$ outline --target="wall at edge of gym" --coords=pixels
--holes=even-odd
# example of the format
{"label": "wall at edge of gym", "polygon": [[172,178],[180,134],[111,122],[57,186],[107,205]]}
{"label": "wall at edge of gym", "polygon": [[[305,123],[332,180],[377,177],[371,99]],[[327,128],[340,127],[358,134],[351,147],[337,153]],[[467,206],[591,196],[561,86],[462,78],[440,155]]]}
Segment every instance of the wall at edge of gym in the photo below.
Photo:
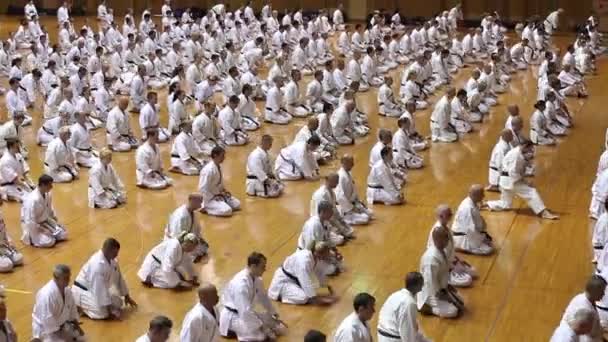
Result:
{"label": "wall at edge of gym", "polygon": [[[478,19],[483,12],[498,11],[503,18],[514,21],[518,21],[535,14],[540,14],[544,17],[557,6],[565,9],[564,23],[565,27],[570,27],[585,20],[592,11],[592,0],[575,1],[571,0],[462,0],[464,19]],[[429,17],[440,11],[451,7],[459,1],[454,0],[343,0],[348,17],[352,20],[359,20],[364,19],[369,11],[376,9],[394,10],[398,8],[403,16],[410,17]],[[279,11],[288,8],[294,9],[298,7],[308,10],[327,7],[334,8],[340,0],[272,0],[273,7]],[[147,7],[152,8],[154,12],[159,12],[163,0],[108,0],[108,5],[114,9],[116,14],[120,15],[125,12],[127,8],[134,8],[136,12],[140,12]],[[217,0],[172,0],[174,8],[195,6],[200,7],[212,6]],[[74,3],[79,4],[90,14],[95,14],[98,0],[73,0]],[[1,1],[0,13],[6,13],[9,5],[16,6],[22,8],[27,0],[9,0]],[[37,6],[41,8],[57,8],[63,0],[36,0]],[[240,6],[245,1],[239,0],[225,0],[234,8]],[[263,0],[253,0],[254,6],[258,10],[263,4]]]}

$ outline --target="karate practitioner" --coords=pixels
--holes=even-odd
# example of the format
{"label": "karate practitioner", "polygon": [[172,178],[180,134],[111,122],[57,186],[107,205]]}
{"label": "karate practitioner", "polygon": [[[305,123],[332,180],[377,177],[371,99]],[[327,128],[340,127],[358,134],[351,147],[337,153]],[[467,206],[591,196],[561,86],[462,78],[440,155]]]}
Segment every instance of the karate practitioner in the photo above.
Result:
{"label": "karate practitioner", "polygon": [[[0,212],[0,273],[5,273],[12,272],[15,267],[23,265],[23,256],[17,249],[11,237],[9,236],[2,212]],[[0,317],[0,325],[4,323],[5,320]],[[2,300],[5,294],[0,293],[0,300]],[[3,206],[3,201],[0,197],[0,206]],[[2,312],[0,306],[0,313]],[[4,331],[5,335],[6,331]]]}
{"label": "karate practitioner", "polygon": [[454,248],[459,251],[479,255],[488,255],[494,252],[494,248],[492,238],[487,231],[487,227],[485,219],[480,215],[480,206],[482,205],[484,197],[484,191],[482,186],[478,184],[474,184],[470,188],[468,196],[461,202],[456,212],[452,226],[452,231],[454,242]]}
{"label": "karate practitioner", "polygon": [[368,325],[373,316],[376,311],[375,307],[376,299],[370,294],[363,292],[356,295],[353,301],[354,312],[350,314],[341,322],[336,331],[334,337],[334,342],[372,342],[371,332]]}
{"label": "karate practitioner", "polygon": [[367,204],[380,203],[387,205],[397,205],[402,204],[406,201],[401,189],[402,180],[397,179],[394,175],[390,165],[393,163],[393,155],[391,147],[383,147],[380,152],[381,159],[375,162],[371,167],[371,169],[367,179]]}
{"label": "karate practitioner", "polygon": [[74,284],[71,289],[75,304],[87,317],[97,320],[114,319],[120,320],[122,317],[127,307],[137,307],[137,303],[130,297],[128,288],[120,270],[117,258],[120,248],[120,244],[115,238],[109,238],[104,241],[101,249],[91,256],[81,269],[74,281]]}
{"label": "karate practitioner", "polygon": [[[93,149],[91,142],[91,138],[88,127],[86,126],[87,114],[82,112],[77,112],[75,116],[77,122],[70,127],[70,137],[68,141],[68,145],[72,149],[74,158],[77,165],[87,168],[90,168],[100,161],[98,157],[99,153]],[[50,148],[53,143],[49,144],[49,150]]]}
{"label": "karate practitioner", "polygon": [[399,128],[395,133],[392,138],[393,158],[398,168],[403,169],[419,169],[423,167],[423,158],[417,153],[410,143],[409,133],[411,124],[409,118],[403,116],[398,119]]}
{"label": "karate practitioner", "polygon": [[278,157],[276,158],[274,168],[275,173],[280,180],[299,180],[303,179],[310,180],[315,180],[319,179],[319,167],[313,152],[318,149],[321,143],[320,138],[315,134],[309,138],[307,142],[296,142],[281,149]]}
{"label": "karate practitioner", "polygon": [[586,284],[584,292],[578,294],[572,298],[565,310],[561,320],[560,325],[567,324],[580,309],[589,309],[593,314],[593,319],[592,326],[589,332],[579,338],[579,341],[603,341],[601,321],[596,302],[600,301],[605,296],[606,281],[601,275],[592,275]]}
{"label": "karate practitioner", "polygon": [[[325,277],[315,266],[320,261],[329,260],[331,248],[328,244],[322,242],[316,244],[308,249],[298,250],[286,258],[283,263],[275,272],[268,290],[268,295],[270,299],[287,304],[294,304],[298,305],[311,304],[329,305],[333,303],[337,300],[332,287],[326,283]],[[327,287],[328,294],[319,294],[319,288]]]}
{"label": "karate practitioner", "polygon": [[432,231],[432,243],[428,245],[427,249],[421,257],[420,268],[420,272],[424,278],[424,284],[422,290],[417,299],[419,310],[433,314],[442,318],[455,318],[464,308],[464,303],[453,286],[449,284],[450,274],[450,262],[444,251],[448,246],[450,240],[448,228],[440,226]]}
{"label": "karate practitioner", "polygon": [[215,342],[219,340],[220,334],[218,326],[219,324],[218,320],[219,314],[216,308],[219,298],[216,287],[211,284],[202,284],[198,289],[198,301],[184,317],[180,334],[180,342]]}
{"label": "karate practitioner", "polygon": [[283,87],[283,78],[280,76],[275,76],[272,80],[272,86],[268,90],[266,95],[265,112],[264,118],[266,122],[284,125],[289,123],[292,119],[292,115],[283,107],[283,103],[284,99],[281,91],[281,87]]}
{"label": "karate practitioner", "polygon": [[152,128],[146,131],[146,140],[142,145],[137,148],[136,155],[136,178],[138,187],[146,188],[156,190],[164,189],[171,186],[174,181],[166,175],[162,167],[162,163],[159,148],[157,144],[159,134],[157,129]]}
{"label": "karate practitioner", "polygon": [[16,140],[10,139],[6,141],[8,147],[0,159],[0,191],[2,192],[2,196],[9,200],[20,202],[22,202],[25,195],[34,190],[35,186],[28,174],[29,174],[30,169],[28,164],[19,153],[20,142]]}
{"label": "karate practitioner", "polygon": [[276,176],[273,171],[269,152],[272,146],[273,142],[272,136],[265,134],[261,138],[259,146],[254,149],[249,155],[247,159],[246,170],[246,191],[249,196],[257,196],[265,198],[273,198],[278,197],[283,193],[284,185]]}
{"label": "karate practitioner", "polygon": [[[164,316],[156,316],[150,321],[148,331],[147,333],[139,337],[135,342],[167,342],[169,339],[173,325],[172,321],[168,317]],[[189,342],[197,341],[195,340],[190,340]]]}
{"label": "karate practitioner", "polygon": [[189,121],[182,121],[179,127],[180,132],[174,139],[171,149],[171,166],[170,171],[177,172],[187,175],[199,175],[201,170],[205,164],[204,155],[196,143],[192,134],[192,123]]}
{"label": "karate practitioner", "polygon": [[499,181],[501,174],[502,161],[511,148],[511,144],[513,140],[513,135],[512,131],[508,129],[504,129],[501,133],[501,135],[498,141],[492,150],[490,159],[489,163],[488,180],[488,185],[485,190],[493,192],[499,192]]}
{"label": "karate practitioner", "polygon": [[392,87],[393,81],[392,77],[388,76],[384,76],[384,82],[378,91],[377,99],[379,107],[379,114],[384,116],[391,117],[397,117],[401,116],[404,110],[401,104],[398,104],[394,98]]}
{"label": "karate practitioner", "polygon": [[119,152],[126,152],[137,148],[139,145],[130,127],[129,117],[126,111],[128,107],[128,99],[124,97],[121,97],[116,105],[108,114],[106,125],[106,132],[107,130],[106,138],[108,146],[114,151]]}
{"label": "karate practitioner", "polygon": [[377,329],[378,333],[377,342],[392,342],[396,341],[411,342],[430,342],[423,332],[419,325],[417,318],[417,296],[423,288],[424,282],[423,276],[418,272],[409,272],[405,277],[405,287],[402,289],[391,294],[386,300],[379,313],[378,324]]}
{"label": "karate practitioner", "polygon": [[86,341],[84,332],[81,328],[80,317],[69,285],[70,283],[71,272],[69,266],[61,264],[54,266],[53,274],[53,278],[36,293],[32,316],[32,335],[35,340],[46,342],[73,341],[78,342],[82,342]]}
{"label": "karate practitioner", "polygon": [[487,202],[489,208],[494,211],[510,210],[512,206],[513,195],[516,195],[524,199],[535,214],[545,219],[558,219],[559,217],[546,208],[536,189],[525,179],[526,160],[530,159],[533,152],[533,144],[529,141],[524,141],[518,146],[510,150],[503,159],[501,167],[501,175],[499,181],[499,185],[501,193],[501,199]]}
{"label": "karate practitioner", "polygon": [[237,110],[240,100],[237,95],[233,95],[228,98],[228,101],[222,110],[218,113],[218,120],[222,129],[222,140],[228,145],[233,145],[238,146],[247,144],[249,141],[249,137],[247,132],[241,128],[241,117]]}
{"label": "karate practitioner", "polygon": [[49,144],[45,153],[44,169],[45,173],[53,177],[54,182],[61,183],[65,183],[73,181],[79,178],[79,169],[74,156],[73,151],[68,145],[68,141],[71,135],[70,127],[64,126],[59,129],[59,136],[53,139]]}
{"label": "karate practitioner", "polygon": [[[262,253],[254,252],[247,257],[247,267],[235,275],[227,284],[222,295],[223,308],[220,315],[220,333],[223,337],[232,338],[236,337],[240,341],[259,341],[276,340],[277,336],[286,334],[286,329],[279,317],[278,313],[272,304],[264,287],[262,277],[266,270],[267,259]],[[262,306],[265,311],[256,310],[256,304]]]}
{"label": "karate practitioner", "polygon": [[369,223],[373,218],[373,211],[369,208],[360,200],[351,171],[354,166],[354,158],[350,155],[346,154],[340,159],[341,167],[338,172],[339,182],[335,190],[337,207],[344,221],[349,225],[363,225]]}
{"label": "karate practitioner", "polygon": [[107,148],[103,148],[99,154],[99,160],[89,171],[88,202],[89,208],[100,208],[107,209],[116,208],[126,202],[127,197],[125,188],[118,174],[111,163],[112,161],[112,154],[111,150]]}
{"label": "karate practitioner", "polygon": [[562,321],[554,332],[549,342],[564,342],[579,341],[581,340],[592,331],[596,319],[597,313],[593,310],[589,308],[580,308],[573,313],[566,322]]}
{"label": "karate practitioner", "polygon": [[160,126],[159,117],[159,107],[157,104],[158,97],[156,92],[149,92],[147,95],[147,102],[142,105],[139,116],[139,120],[140,128],[142,132],[142,140],[146,140],[146,134],[147,130],[156,130],[158,134],[157,142],[162,143],[167,142],[171,136],[170,132],[166,129]]}
{"label": "karate practitioner", "polygon": [[188,289],[200,285],[192,263],[192,257],[188,254],[195,249],[198,243],[198,237],[191,233],[184,232],[177,237],[165,240],[154,246],[146,256],[137,275],[145,286],[168,289],[179,288],[184,288]]}
{"label": "karate practitioner", "polygon": [[[339,181],[339,177],[337,173],[329,173],[325,179],[325,184],[320,186],[313,194],[310,203],[310,213],[311,217],[320,215],[319,209],[322,202],[327,202],[331,208],[331,216],[328,218],[326,223],[331,233],[332,241],[337,245],[341,245],[347,240],[354,238],[354,229],[345,221],[337,207],[336,196],[334,190],[338,185]],[[299,242],[299,248],[305,248],[309,245],[308,241],[301,244]]]}
{"label": "karate practitioner", "polygon": [[232,216],[233,212],[240,210],[240,201],[227,191],[224,185],[221,165],[225,158],[225,150],[217,145],[211,152],[211,161],[206,164],[201,171],[198,186],[199,191],[203,196],[203,200],[201,212],[214,216],[227,217]]}
{"label": "karate practitioner", "polygon": [[203,111],[196,116],[192,124],[192,133],[195,141],[201,151],[206,155],[210,155],[213,148],[218,147],[224,147],[226,144],[221,139],[220,126],[216,118],[216,105],[212,102],[205,102],[203,106],[204,107]]}
{"label": "karate practitioner", "polygon": [[458,140],[458,135],[450,122],[451,120],[451,102],[456,94],[455,88],[449,88],[446,93],[437,103],[431,115],[430,121],[432,141],[435,142],[439,142],[450,143]]}
{"label": "karate practitioner", "polygon": [[200,224],[194,212],[200,210],[203,200],[203,196],[199,193],[193,193],[188,196],[188,202],[174,210],[169,217],[168,223],[166,224],[164,232],[164,239],[178,238],[183,232],[194,234],[197,238],[197,242],[195,248],[190,253],[195,263],[199,261],[208,254],[209,244],[203,239]]}

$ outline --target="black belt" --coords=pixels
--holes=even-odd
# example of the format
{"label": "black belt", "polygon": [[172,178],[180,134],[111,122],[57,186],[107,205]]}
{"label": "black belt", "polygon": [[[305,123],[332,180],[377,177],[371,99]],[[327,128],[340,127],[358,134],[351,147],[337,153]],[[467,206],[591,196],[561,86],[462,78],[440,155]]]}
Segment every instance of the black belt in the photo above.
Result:
{"label": "black belt", "polygon": [[12,182],[8,182],[0,183],[0,186],[14,185],[15,183],[13,180]]}
{"label": "black belt", "polygon": [[74,286],[75,286],[85,291],[88,291],[88,288],[83,285],[77,281],[74,281]]}
{"label": "black belt", "polygon": [[382,330],[378,328],[377,330],[379,335],[383,335],[382,336],[394,339],[401,339],[401,337],[387,332]]}
{"label": "black belt", "polygon": [[88,147],[90,148],[76,148],[80,151],[92,152],[92,147]]}
{"label": "black belt", "polygon": [[[603,246],[593,246],[593,249],[596,250],[601,250],[605,247]],[[2,185],[1,183],[0,185]]]}
{"label": "black belt", "polygon": [[509,176],[507,172],[501,172],[501,176],[509,177],[507,176]]}
{"label": "black belt", "polygon": [[500,170],[496,167],[490,166],[490,169],[500,172]]}
{"label": "black belt", "polygon": [[596,305],[596,308],[601,310],[604,311],[608,311],[608,307],[604,307],[599,305]]}
{"label": "black belt", "polygon": [[181,157],[177,154],[171,154],[170,156],[173,158],[179,158]]}
{"label": "black belt", "polygon": [[50,135],[54,135],[54,133],[50,131],[44,126],[41,127],[43,131]]}
{"label": "black belt", "polygon": [[249,179],[258,179],[258,177],[254,175],[247,175],[246,178]]}
{"label": "black belt", "polygon": [[466,233],[460,232],[452,232],[453,236],[466,236]]}
{"label": "black belt", "polygon": [[297,286],[301,287],[301,284],[298,278],[291,273],[285,270],[286,269],[282,266],[281,265],[281,269],[284,274],[293,281],[295,282]]}
{"label": "black belt", "polygon": [[229,311],[238,315],[238,311],[235,309],[228,306],[224,306],[225,309]]}
{"label": "black belt", "polygon": [[379,185],[369,185],[368,183],[368,188],[377,189],[383,189],[383,186]]}
{"label": "black belt", "polygon": [[163,264],[162,263],[155,255],[151,255],[154,261],[155,261],[159,264]]}
{"label": "black belt", "polygon": [[265,107],[265,109],[269,111],[273,111],[273,109],[268,107]]}

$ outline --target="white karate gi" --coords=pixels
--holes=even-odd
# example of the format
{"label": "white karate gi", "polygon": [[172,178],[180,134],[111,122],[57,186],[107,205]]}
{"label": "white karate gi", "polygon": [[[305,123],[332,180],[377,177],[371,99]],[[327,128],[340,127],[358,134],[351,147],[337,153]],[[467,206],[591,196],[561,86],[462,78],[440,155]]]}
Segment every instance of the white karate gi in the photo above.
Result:
{"label": "white karate gi", "polygon": [[438,295],[439,291],[447,288],[450,276],[449,263],[444,253],[438,249],[434,245],[427,248],[420,261],[420,271],[424,278],[424,284],[421,292],[418,296],[418,307],[422,307],[425,303],[430,306],[433,314],[442,318],[451,318],[456,317],[458,313],[458,309],[453,303],[439,298]]}
{"label": "white karate gi", "polygon": [[113,151],[125,152],[137,147],[138,144],[131,131],[128,115],[117,106],[115,106],[108,114],[106,125],[107,134],[106,135],[107,144],[111,147]]}
{"label": "white karate gi", "polygon": [[426,337],[420,328],[417,319],[417,302],[416,297],[406,289],[402,289],[393,293],[388,297],[380,310],[379,314],[377,330],[378,330],[377,342],[393,342],[397,341],[406,342],[431,342]]}
{"label": "white karate gi", "polygon": [[124,186],[115,170],[111,164],[104,166],[101,162],[97,162],[89,171],[88,204],[90,208],[103,208],[105,209],[114,208],[121,204],[126,203],[126,192]]}
{"label": "white karate gi", "polygon": [[[0,192],[9,199],[21,202],[23,201],[23,197],[34,189],[33,184],[29,183],[26,177],[30,169],[28,164],[19,153],[13,154],[8,151],[5,151],[0,159]],[[19,178],[23,179],[25,184],[17,184],[16,181]]]}
{"label": "white karate gi", "polygon": [[[298,84],[292,80],[283,87],[283,99],[285,102],[285,107],[286,111],[290,114],[295,117],[305,117],[311,115],[312,108],[302,104],[300,98],[299,89]],[[307,91],[307,96],[309,96],[308,93],[308,88]],[[318,112],[318,105],[317,110]]]}
{"label": "white karate gi", "polygon": [[386,116],[391,117],[398,117],[402,114],[403,108],[395,101],[392,89],[386,84],[383,84],[378,91],[377,99],[379,106],[379,113]]}
{"label": "white karate gi", "polygon": [[[310,203],[310,213],[311,217],[319,215],[318,208],[321,202],[325,201],[331,204],[333,209],[333,215],[327,222],[332,234],[332,243],[339,245],[344,243],[344,237],[349,237],[353,235],[353,229],[349,224],[345,222],[340,212],[337,207],[336,197],[333,189],[329,189],[326,185],[321,185],[313,194]],[[306,248],[310,245],[310,241],[306,243],[299,245],[300,248]]]}
{"label": "white karate gi", "polygon": [[6,140],[11,139],[20,141],[20,153],[23,158],[28,158],[29,152],[27,148],[24,144],[22,134],[22,130],[21,126],[16,126],[13,120],[9,120],[4,123],[0,125],[0,153],[3,153],[6,149]]}
{"label": "white karate gi", "polygon": [[455,249],[460,249],[474,254],[483,255],[488,255],[492,253],[494,249],[492,245],[486,242],[486,223],[483,217],[481,216],[479,207],[475,204],[471,198],[467,196],[460,204],[456,212],[452,226],[454,245]]}
{"label": "white karate gi", "polygon": [[362,322],[355,311],[346,317],[340,324],[335,332],[333,342],[371,342],[373,341],[370,330],[366,323]]}
{"label": "white karate gi", "polygon": [[[450,265],[450,270],[448,284],[458,287],[468,287],[472,285],[473,279],[477,277],[477,272],[473,266],[458,258],[455,253],[455,249],[454,236],[451,230],[446,226],[444,226],[448,232],[449,238],[448,245],[444,248],[444,253]],[[441,223],[437,221],[430,230],[427,243],[427,247],[433,246],[434,242],[432,237],[433,231],[441,227]]]}
{"label": "white karate gi", "polygon": [[419,85],[415,81],[410,79],[403,83],[400,89],[400,94],[402,102],[406,103],[412,100],[416,102],[416,109],[421,110],[427,108],[429,104],[427,101],[423,100],[423,93]]}
{"label": "white karate gi", "polygon": [[248,144],[249,140],[248,134],[243,130],[241,128],[241,118],[240,113],[233,109],[227,104],[218,114],[218,120],[222,129],[222,140],[228,145],[235,145],[235,146]]}
{"label": "white karate gi", "polygon": [[367,179],[367,203],[373,203],[377,202],[389,205],[399,204],[403,202],[401,198],[401,190],[399,184],[401,183],[395,177],[389,165],[384,162],[384,160],[380,159],[373,164]]}
{"label": "white karate gi", "polygon": [[272,198],[280,196],[284,189],[284,184],[275,178],[273,173],[271,161],[268,152],[258,146],[248,156],[246,167],[247,176],[246,183],[246,193],[251,196],[268,197]]}
{"label": "white karate gi", "polygon": [[176,170],[186,175],[198,175],[205,162],[202,158],[203,153],[195,142],[193,135],[191,133],[181,132],[175,137],[171,150],[171,167]]}
{"label": "white karate gi", "polygon": [[74,281],[74,285],[71,288],[73,297],[76,305],[84,312],[86,316],[92,319],[107,319],[113,310],[120,310],[123,305],[123,297],[129,294],[128,289],[119,267],[118,261],[115,259],[108,261],[100,249],[88,259],[81,269]]}
{"label": "white karate gi", "polygon": [[354,143],[354,129],[353,122],[351,118],[351,113],[348,112],[345,105],[340,105],[334,112],[331,116],[330,120],[331,128],[333,132],[335,138],[339,144],[344,145],[349,145]]}
{"label": "white karate gi", "polygon": [[468,114],[464,104],[460,100],[458,97],[454,97],[451,102],[450,123],[456,132],[461,134],[470,132],[473,128],[469,120],[469,114]]}
{"label": "white karate gi", "polygon": [[200,239],[194,251],[190,252],[194,259],[206,255],[208,251],[208,244],[203,240],[200,224],[194,213],[189,211],[186,205],[182,205],[173,211],[170,216],[167,224],[165,227],[164,239],[177,238],[181,233],[186,232],[193,234]]}
{"label": "white karate gi", "polygon": [[337,208],[346,223],[350,225],[360,225],[369,223],[373,216],[372,211],[366,207],[359,198],[352,174],[341,167],[338,172],[339,178],[339,183],[335,190]]}
{"label": "white karate gi", "polygon": [[49,144],[45,153],[44,169],[45,173],[53,177],[54,182],[62,183],[74,181],[79,174],[72,149],[58,137],[55,137]]}
{"label": "white karate gi", "polygon": [[310,250],[305,249],[298,250],[286,258],[282,265],[278,267],[274,274],[268,290],[268,297],[273,300],[280,301],[287,304],[296,304],[301,305],[306,304],[309,300],[317,295],[317,290],[324,285],[325,279],[323,275],[318,272],[313,254]]}
{"label": "white karate gi", "polygon": [[147,141],[137,148],[136,155],[136,177],[138,186],[151,189],[163,189],[169,187],[172,183],[172,179],[167,176],[163,173],[159,147],[157,146],[152,147]]}
{"label": "white karate gi", "polygon": [[146,85],[143,78],[139,75],[135,75],[132,79],[130,84],[129,93],[132,105],[133,110],[139,111],[146,102],[145,95],[146,97]]}
{"label": "white karate gi", "polygon": [[180,285],[182,280],[191,280],[195,274],[191,256],[184,253],[180,243],[177,238],[171,238],[163,241],[151,249],[146,256],[137,274],[142,282],[150,282],[154,287],[163,288],[175,288]]}
{"label": "white karate gi", "polygon": [[196,303],[190,311],[188,311],[184,318],[179,338],[181,342],[220,342],[220,335],[218,326],[217,311],[214,307],[213,313],[212,313],[200,303]]}
{"label": "white karate gi", "polygon": [[240,201],[233,196],[227,194],[224,186],[221,166],[213,162],[209,162],[202,168],[200,175],[198,187],[199,191],[203,196],[202,208],[208,215],[225,217],[232,216],[233,212],[240,210]]}
{"label": "white karate gi", "polygon": [[581,341],[580,336],[571,328],[569,324],[562,322],[561,321],[559,325],[553,333],[549,341],[550,342],[577,342]]}
{"label": "white karate gi", "polygon": [[538,110],[535,110],[530,119],[530,137],[531,141],[535,144],[542,145],[551,145],[555,144],[555,139],[551,135],[547,128],[547,122],[546,118],[542,112]]}
{"label": "white karate gi", "polygon": [[43,195],[38,188],[24,196],[24,198],[21,209],[21,225],[23,233],[21,239],[24,244],[36,247],[53,247],[57,241],[62,241],[67,239],[67,231],[65,227],[57,221],[56,215],[52,205],[52,199],[50,193]]}
{"label": "white karate gi", "polygon": [[608,243],[608,212],[603,212],[599,217],[595,223],[592,237],[592,245],[594,252],[593,262],[597,262],[602,254],[602,252]]}
{"label": "white karate gi", "polygon": [[139,120],[140,128],[142,132],[142,139],[146,140],[146,130],[152,128],[158,128],[158,142],[160,143],[167,142],[170,138],[171,134],[168,130],[160,126],[159,116],[157,107],[150,104],[152,103],[147,103],[140,109]]}
{"label": "white karate gi", "polygon": [[37,291],[32,314],[32,336],[46,342],[65,342],[64,336],[74,336],[73,341],[85,341],[84,336],[80,336],[75,329],[64,324],[69,321],[79,321],[80,318],[70,287],[65,287],[63,295],[53,279]]}
{"label": "white karate gi", "polygon": [[75,123],[70,127],[71,135],[67,145],[72,149],[75,161],[79,165],[90,169],[94,164],[98,162],[97,152],[93,150],[91,143],[91,137],[88,129],[84,126],[78,123]]}
{"label": "white karate gi", "polygon": [[[0,273],[11,272],[13,269],[15,267],[23,264],[23,256],[15,247],[12,240],[8,234],[3,216],[0,211]],[[0,334],[0,341],[2,341],[1,336]],[[2,324],[1,320],[0,324]]]}
{"label": "white karate gi", "polygon": [[431,115],[430,123],[432,140],[434,142],[444,142],[448,143],[458,141],[458,135],[454,131],[450,124],[451,118],[451,105],[447,95],[441,98],[437,103]]}
{"label": "white karate gi", "polygon": [[489,172],[488,181],[490,185],[498,186],[501,173],[502,162],[504,157],[511,148],[509,144],[500,137],[495,146],[493,147],[489,163]]}
{"label": "white karate gi", "polygon": [[185,109],[184,103],[179,99],[174,99],[174,101],[167,106],[172,110],[169,110],[169,120],[168,129],[171,134],[175,134],[179,133],[179,128],[181,123],[187,121],[189,117]]}
{"label": "white karate gi", "polygon": [[215,117],[207,113],[200,113],[194,120],[192,126],[192,133],[195,141],[201,151],[206,155],[210,155],[212,149],[216,146],[222,146],[224,145],[220,138],[220,128]]}
{"label": "white karate gi", "polygon": [[566,324],[577,311],[584,308],[590,310],[595,313],[594,316],[594,320],[592,329],[590,333],[579,337],[579,341],[584,342],[598,342],[602,341],[602,330],[600,322],[600,318],[597,310],[593,302],[590,302],[585,293],[585,292],[575,295],[566,308],[562,317],[560,324]]}
{"label": "white karate gi", "polygon": [[511,208],[512,204],[513,196],[516,195],[524,199],[535,214],[539,214],[545,210],[545,206],[536,189],[528,185],[524,180],[525,174],[526,161],[521,151],[521,146],[517,146],[509,151],[503,158],[501,169],[501,175],[499,180],[499,184],[501,192],[501,199],[494,201],[488,201],[488,206],[493,210],[507,210]]}
{"label": "white karate gi", "polygon": [[292,120],[292,115],[288,112],[282,107],[283,103],[283,96],[280,89],[276,85],[271,87],[268,91],[266,95],[265,112],[265,120],[272,123],[279,124],[287,124]]}
{"label": "white karate gi", "polygon": [[608,198],[608,168],[599,173],[596,177],[591,189],[592,197],[589,210],[591,218],[597,219],[605,212],[605,208],[604,204]]}
{"label": "white karate gi", "polygon": [[251,131],[256,130],[260,127],[259,112],[253,99],[247,97],[242,93],[239,97],[239,105],[237,110],[240,114],[242,120],[241,125],[245,130]]}
{"label": "white karate gi", "polygon": [[[263,341],[267,336],[264,328],[269,328],[269,323],[272,319],[271,317],[277,313],[270,300],[264,287],[262,279],[259,277],[254,278],[246,267],[238,273],[226,284],[222,296],[222,300],[223,308],[220,314],[220,334],[223,336],[228,336],[229,332],[235,333],[239,341]],[[256,304],[260,305],[264,308],[265,312],[259,312],[256,308]]]}
{"label": "white karate gi", "polygon": [[275,161],[274,169],[275,173],[280,180],[318,179],[319,175],[319,167],[316,159],[312,151],[307,151],[307,142],[295,142],[283,148],[282,148],[278,156]]}
{"label": "white karate gi", "polygon": [[399,167],[403,168],[414,169],[418,169],[423,167],[423,158],[416,153],[411,144],[409,136],[407,132],[402,129],[398,129],[393,136],[392,140],[393,156],[394,161]]}

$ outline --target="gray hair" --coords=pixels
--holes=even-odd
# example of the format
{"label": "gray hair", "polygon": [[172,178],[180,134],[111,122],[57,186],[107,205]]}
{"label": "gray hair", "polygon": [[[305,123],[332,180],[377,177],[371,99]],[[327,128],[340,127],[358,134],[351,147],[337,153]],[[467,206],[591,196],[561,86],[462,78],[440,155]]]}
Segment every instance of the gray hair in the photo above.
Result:
{"label": "gray hair", "polygon": [[57,264],[54,268],[53,272],[53,276],[56,278],[57,278],[68,275],[72,272],[71,271],[70,267],[64,264]]}

